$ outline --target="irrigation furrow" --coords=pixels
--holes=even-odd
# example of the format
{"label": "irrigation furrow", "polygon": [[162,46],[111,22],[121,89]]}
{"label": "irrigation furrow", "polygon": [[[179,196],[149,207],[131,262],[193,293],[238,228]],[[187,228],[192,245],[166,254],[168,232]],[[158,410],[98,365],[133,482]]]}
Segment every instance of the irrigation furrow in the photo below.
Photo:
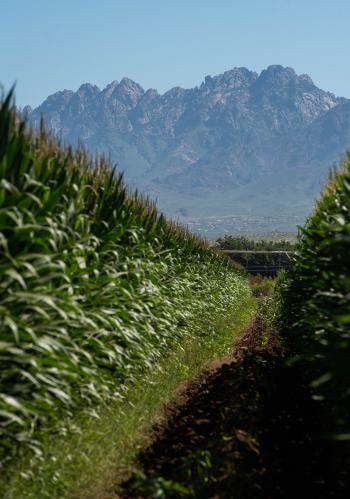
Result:
{"label": "irrigation furrow", "polygon": [[212,364],[201,376],[188,385],[177,403],[168,409],[167,425],[155,427],[153,443],[139,455],[138,470],[119,493],[121,498],[185,497],[204,498],[234,498],[245,499],[294,498],[302,492],[305,497],[342,497],[342,484],[335,483],[330,471],[332,457],[325,442],[315,442],[318,426],[317,411],[302,381],[302,376],[294,368],[285,366],[283,349],[274,335],[270,335],[269,341],[262,347],[263,325],[259,317],[241,337],[235,347],[232,356]]}

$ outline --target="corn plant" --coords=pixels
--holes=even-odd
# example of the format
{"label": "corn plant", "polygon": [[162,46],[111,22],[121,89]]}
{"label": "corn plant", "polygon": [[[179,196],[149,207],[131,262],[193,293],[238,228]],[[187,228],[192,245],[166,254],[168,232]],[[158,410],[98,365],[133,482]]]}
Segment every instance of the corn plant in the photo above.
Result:
{"label": "corn plant", "polygon": [[1,460],[12,456],[24,445],[38,451],[36,430],[60,418],[72,415],[77,407],[94,403],[118,395],[123,384],[131,381],[138,372],[151,367],[184,335],[199,335],[212,332],[215,321],[235,303],[239,303],[248,293],[248,287],[243,278],[228,261],[209,249],[205,243],[175,224],[168,223],[149,201],[127,191],[121,178],[104,157],[92,158],[82,149],[64,148],[43,129],[34,136],[13,110],[11,92],[2,102],[0,112],[0,433]]}
{"label": "corn plant", "polygon": [[350,273],[350,156],[341,168],[332,174],[314,211],[300,235],[300,243],[294,264],[294,269],[290,274],[282,295],[282,304],[283,326],[287,329],[294,356],[291,360],[302,365],[311,384],[314,400],[320,400],[328,412],[328,421],[325,425],[325,432],[340,440],[350,439]]}

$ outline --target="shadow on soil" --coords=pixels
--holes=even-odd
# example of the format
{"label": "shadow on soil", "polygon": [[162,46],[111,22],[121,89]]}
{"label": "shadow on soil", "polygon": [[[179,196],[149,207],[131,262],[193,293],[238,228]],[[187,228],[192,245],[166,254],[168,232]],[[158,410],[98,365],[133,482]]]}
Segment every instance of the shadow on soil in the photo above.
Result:
{"label": "shadow on soil", "polygon": [[185,389],[178,404],[168,408],[167,426],[156,426],[154,442],[139,456],[139,469],[123,487],[119,497],[128,498],[168,498],[172,497],[262,499],[306,497],[312,499],[349,497],[349,476],[345,469],[340,470],[339,451],[335,445],[316,439],[322,431],[320,420],[320,406],[310,396],[308,388],[303,384],[302,375],[294,368],[285,366],[284,353],[277,339],[271,336],[265,347],[261,347],[263,329],[260,319],[256,320],[235,345],[233,357],[210,367],[196,380]]}

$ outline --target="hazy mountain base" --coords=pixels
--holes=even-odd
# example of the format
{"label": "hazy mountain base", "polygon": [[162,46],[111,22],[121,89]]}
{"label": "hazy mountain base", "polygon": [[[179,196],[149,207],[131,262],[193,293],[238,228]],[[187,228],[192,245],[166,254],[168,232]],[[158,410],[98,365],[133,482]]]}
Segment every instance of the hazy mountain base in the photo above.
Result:
{"label": "hazy mountain base", "polygon": [[[296,219],[292,230],[296,230],[296,225],[304,223],[306,217],[311,211],[320,190],[328,177],[331,164],[323,164],[318,161],[307,167],[300,166],[296,168],[284,168],[277,172],[264,174],[243,185],[239,186],[232,190],[223,188],[219,191],[207,191],[198,196],[177,192],[168,187],[160,189],[145,185],[143,190],[156,200],[159,209],[173,216],[185,219],[199,219],[222,217],[239,217],[243,218],[270,217],[276,219],[284,217]],[[291,231],[289,221],[285,227],[285,231]],[[136,186],[135,180],[130,178],[131,185]],[[125,171],[125,178],[131,177]],[[342,154],[337,159],[342,159]],[[274,230],[273,223],[271,229]]]}
{"label": "hazy mountain base", "polygon": [[215,241],[218,237],[226,235],[249,236],[249,238],[259,240],[263,239],[274,240],[286,240],[295,241],[298,233],[297,230],[298,226],[302,226],[303,222],[296,217],[209,217],[211,218],[182,220],[182,223],[186,224],[189,230],[204,237],[209,241]]}
{"label": "hazy mountain base", "polygon": [[[174,193],[151,193],[151,197],[157,197],[157,204],[160,209],[185,225],[193,232],[210,239],[226,234],[244,234],[252,236],[258,234],[296,234],[299,226],[303,226],[307,215],[312,209],[314,202],[314,191],[322,185],[321,177],[317,183],[311,178],[303,179],[304,170],[300,169],[299,177],[295,176],[295,171],[284,171],[277,175],[266,176],[253,183],[238,188],[233,192],[224,192],[209,194],[201,198],[179,195],[175,198]],[[309,194],[305,195],[305,189],[308,189]],[[328,176],[325,170],[324,177]]]}

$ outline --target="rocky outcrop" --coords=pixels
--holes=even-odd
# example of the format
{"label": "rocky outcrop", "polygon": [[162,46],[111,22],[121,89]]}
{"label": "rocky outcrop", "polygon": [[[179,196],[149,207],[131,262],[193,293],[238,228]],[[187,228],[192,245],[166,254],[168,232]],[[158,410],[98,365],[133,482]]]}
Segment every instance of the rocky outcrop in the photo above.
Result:
{"label": "rocky outcrop", "polygon": [[[273,65],[258,74],[245,68],[235,68],[217,76],[206,76],[202,84],[192,89],[176,87],[161,95],[154,89],[144,90],[139,84],[127,78],[113,82],[102,90],[88,83],[82,85],[77,92],[65,90],[49,97],[35,110],[25,109],[33,127],[39,126],[41,114],[45,119],[47,126],[69,143],[76,143],[80,138],[90,151],[104,151],[114,159],[130,184],[159,199],[161,207],[171,214],[184,207],[191,212],[190,206],[195,206],[198,215],[206,211],[205,200],[209,195],[212,199],[211,210],[231,214],[237,210],[236,193],[247,194],[247,209],[253,210],[260,198],[268,212],[266,195],[263,200],[257,184],[269,180],[269,184],[278,193],[283,182],[290,184],[290,197],[293,203],[284,196],[285,212],[292,211],[294,202],[299,202],[308,207],[326,175],[329,165],[338,158],[350,144],[350,101],[319,89],[308,75],[297,75],[292,68]],[[293,171],[299,180],[297,194],[292,184]],[[277,208],[271,198],[271,212]],[[305,177],[305,189],[301,188]]]}

